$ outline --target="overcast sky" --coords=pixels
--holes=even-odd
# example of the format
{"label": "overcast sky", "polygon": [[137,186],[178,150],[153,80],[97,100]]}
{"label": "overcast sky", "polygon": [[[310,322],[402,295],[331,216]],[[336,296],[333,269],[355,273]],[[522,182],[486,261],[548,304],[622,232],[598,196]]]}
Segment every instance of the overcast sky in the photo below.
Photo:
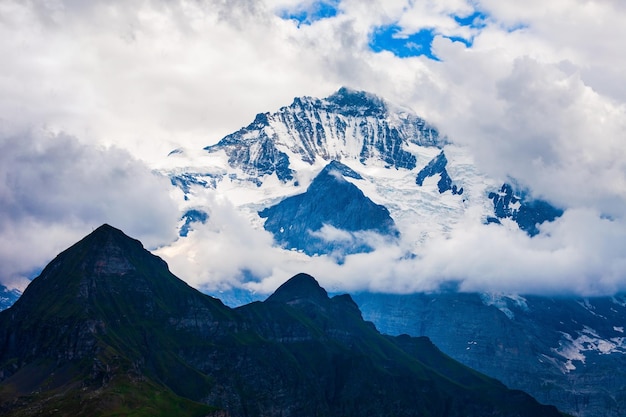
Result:
{"label": "overcast sky", "polygon": [[[501,235],[491,228],[467,229],[422,258],[421,289],[446,277],[467,275],[466,289],[607,293],[626,289],[626,59],[623,42],[626,37],[626,4],[620,0],[525,0],[352,0],[323,2],[287,0],[156,1],[0,0],[0,281],[11,285],[31,276],[61,250],[106,221],[153,247],[167,246],[176,238],[177,196],[169,191],[167,180],[151,172],[176,147],[201,148],[250,123],[256,113],[276,110],[301,95],[325,97],[343,85],[372,92],[416,111],[456,143],[470,147],[481,170],[496,178],[515,177],[539,196],[569,210],[542,241]],[[405,277],[414,275],[415,265],[396,264],[379,282],[366,278],[368,261],[356,257],[345,264],[362,265],[350,271],[317,259],[319,273],[344,277],[352,288],[414,289]],[[258,258],[259,272],[269,276],[264,289],[286,278],[277,269]],[[492,248],[470,256],[472,263],[444,255],[478,248]],[[227,281],[241,266],[241,259],[217,275]],[[242,253],[255,260],[259,248],[251,243]],[[248,241],[267,245],[267,236],[260,232]],[[395,257],[381,249],[371,263]],[[201,286],[199,275],[182,277]]]}

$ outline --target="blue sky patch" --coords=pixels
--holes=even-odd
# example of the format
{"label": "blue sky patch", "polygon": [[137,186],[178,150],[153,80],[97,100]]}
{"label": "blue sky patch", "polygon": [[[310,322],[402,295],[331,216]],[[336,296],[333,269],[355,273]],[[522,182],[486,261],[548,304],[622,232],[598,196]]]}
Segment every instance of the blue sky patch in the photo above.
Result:
{"label": "blue sky patch", "polygon": [[309,25],[316,21],[336,16],[338,12],[338,8],[339,0],[333,1],[321,1],[313,3],[312,5],[304,9],[300,8],[289,10],[284,10],[279,13],[279,16],[284,19],[297,21],[299,26],[303,24]]}
{"label": "blue sky patch", "polygon": [[399,35],[401,28],[397,25],[392,25],[379,28],[375,30],[369,43],[369,47],[375,52],[388,51],[399,57],[425,56],[434,60],[439,60],[432,52],[431,48],[435,33],[433,29],[423,29],[416,33],[408,35]]}
{"label": "blue sky patch", "polygon": [[461,26],[477,29],[480,29],[486,26],[485,20],[489,17],[484,13],[480,11],[476,11],[472,14],[464,17],[453,16],[454,20]]}
{"label": "blue sky patch", "polygon": [[455,36],[445,36],[445,38],[447,38],[455,42],[462,42],[467,47],[471,47],[473,43],[473,41],[472,40],[468,40],[464,38]]}
{"label": "blue sky patch", "polygon": [[[487,25],[487,21],[490,17],[490,15],[484,12],[480,11],[476,11],[469,15],[464,17],[456,16],[450,16],[461,26],[479,30],[485,28]],[[524,23],[519,23],[508,27],[504,26],[502,27],[510,33],[528,28],[528,25]],[[467,40],[463,41],[463,39],[450,37],[450,39],[455,40],[462,41],[467,44]],[[471,46],[471,41],[469,43]]]}
{"label": "blue sky patch", "polygon": [[513,25],[506,28],[506,29],[509,33],[513,33],[513,32],[526,29],[530,26],[524,23],[519,23],[514,25]]}

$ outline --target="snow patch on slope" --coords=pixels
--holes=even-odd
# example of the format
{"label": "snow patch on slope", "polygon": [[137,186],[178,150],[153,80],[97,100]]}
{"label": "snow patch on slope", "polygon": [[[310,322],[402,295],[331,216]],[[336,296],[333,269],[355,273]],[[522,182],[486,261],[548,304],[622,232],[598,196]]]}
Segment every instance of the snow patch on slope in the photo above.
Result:
{"label": "snow patch on slope", "polygon": [[578,361],[585,364],[586,358],[585,352],[592,352],[603,355],[617,353],[626,354],[626,337],[603,338],[592,328],[586,326],[574,336],[568,333],[561,332],[563,337],[559,343],[559,347],[552,350],[565,359],[564,370],[566,373],[577,369],[573,362]]}

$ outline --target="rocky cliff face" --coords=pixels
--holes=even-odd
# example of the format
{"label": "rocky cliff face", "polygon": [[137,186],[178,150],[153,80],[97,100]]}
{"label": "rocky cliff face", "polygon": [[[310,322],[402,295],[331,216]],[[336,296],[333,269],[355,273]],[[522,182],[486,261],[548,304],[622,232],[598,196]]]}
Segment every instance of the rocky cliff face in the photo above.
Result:
{"label": "rocky cliff face", "polygon": [[555,408],[541,405],[522,392],[512,391],[496,381],[471,370],[443,355],[425,338],[382,336],[372,324],[364,321],[357,306],[348,295],[330,298],[311,276],[301,274],[288,281],[264,302],[257,302],[232,310],[217,300],[193,290],[169,272],[164,262],[143,249],[140,243],[106,224],[60,255],[36,278],[14,306],[0,313],[0,411],[3,416],[60,415],[122,415],[129,414],[163,416],[318,416],[370,415],[385,416],[559,416]]}
{"label": "rocky cliff face", "polygon": [[367,320],[372,320],[381,331],[392,335],[407,334],[415,336],[427,335],[444,352],[465,364],[500,379],[509,386],[529,392],[543,402],[556,404],[563,411],[581,417],[615,417],[624,415],[626,408],[626,374],[620,370],[626,366],[626,342],[623,319],[626,315],[626,303],[622,296],[584,299],[529,296],[510,296],[490,294],[437,293],[405,295],[359,294],[353,295]]}

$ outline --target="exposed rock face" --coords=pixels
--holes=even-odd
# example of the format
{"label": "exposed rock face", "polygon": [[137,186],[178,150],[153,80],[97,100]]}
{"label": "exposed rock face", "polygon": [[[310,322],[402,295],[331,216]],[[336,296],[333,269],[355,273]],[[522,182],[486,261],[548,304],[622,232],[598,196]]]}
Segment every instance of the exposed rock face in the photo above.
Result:
{"label": "exposed rock face", "polygon": [[186,237],[191,229],[193,223],[200,223],[205,224],[209,216],[205,211],[197,209],[190,209],[185,212],[180,220],[184,220],[184,224],[180,227],[179,236]]}
{"label": "exposed rock face", "polygon": [[[290,197],[273,206],[260,211],[259,215],[266,220],[263,228],[273,233],[276,241],[285,247],[299,249],[310,255],[338,252],[346,254],[368,251],[372,249],[364,237],[358,233],[372,232],[393,238],[399,235],[387,208],[370,201],[357,186],[347,181],[344,177],[360,179],[360,175],[338,161],[331,161],[318,175],[309,186],[305,193]],[[324,228],[330,227],[343,232],[337,233],[325,232]]]}
{"label": "exposed rock face", "polygon": [[312,164],[319,158],[327,161],[345,158],[355,158],[365,161],[371,158],[380,159],[391,167],[413,169],[416,165],[416,157],[404,149],[410,143],[431,146],[444,144],[436,130],[420,118],[410,113],[394,113],[395,118],[389,118],[388,104],[372,94],[341,88],[338,92],[322,100],[309,97],[295,98],[293,103],[275,113],[259,113],[250,125],[224,138],[218,144],[204,148],[209,152],[226,151],[231,166],[240,168],[248,174],[258,177],[275,173],[281,181],[294,179],[287,152],[297,155],[301,160]]}
{"label": "exposed rock face", "polygon": [[487,221],[499,222],[499,219],[509,218],[516,222],[522,230],[523,230],[531,237],[539,234],[538,225],[548,221],[552,221],[563,214],[563,210],[557,208],[545,201],[541,200],[532,200],[526,199],[523,193],[515,194],[512,186],[504,183],[499,191],[489,193],[488,197],[493,201],[494,211],[496,218],[492,218]]}
{"label": "exposed rock face", "polygon": [[449,190],[455,195],[459,195],[463,194],[463,188],[458,188],[456,184],[454,184],[446,168],[448,162],[443,150],[434,158],[421,170],[419,172],[416,178],[416,184],[422,186],[426,178],[438,175],[440,178],[437,184],[440,195]]}
{"label": "exposed rock face", "polygon": [[563,411],[580,417],[615,417],[624,415],[626,408],[626,374],[622,371],[626,366],[626,342],[624,322],[626,315],[626,300],[622,297],[607,297],[586,299],[451,293],[401,295],[363,294],[353,295],[367,320],[372,320],[381,331],[392,335],[407,334],[415,336],[428,336],[443,352],[473,368],[498,378],[511,387],[527,391],[543,402],[555,404]]}
{"label": "exposed rock face", "polygon": [[44,269],[13,307],[0,313],[0,410],[3,416],[62,415],[122,415],[131,411],[142,415],[215,416],[326,416],[365,415],[388,416],[559,416],[555,408],[541,405],[522,392],[509,390],[500,383],[463,366],[444,355],[426,338],[381,336],[372,324],[364,321],[355,303],[346,295],[330,298],[313,278],[301,273],[283,285],[266,302],[256,302],[233,310],[191,288],[171,274],[164,262],[143,249],[140,243],[106,224],[60,255]]}

